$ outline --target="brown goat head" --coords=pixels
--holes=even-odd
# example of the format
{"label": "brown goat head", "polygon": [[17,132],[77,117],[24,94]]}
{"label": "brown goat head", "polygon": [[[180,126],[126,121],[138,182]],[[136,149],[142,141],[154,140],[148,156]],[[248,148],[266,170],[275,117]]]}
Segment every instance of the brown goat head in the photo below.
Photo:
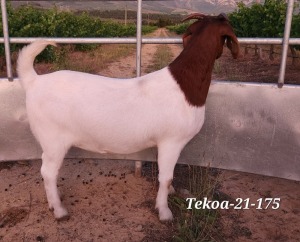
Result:
{"label": "brown goat head", "polygon": [[[189,44],[190,40],[195,36],[199,34],[200,31],[203,31],[203,28],[210,28],[214,30],[215,34],[219,34],[221,45],[216,58],[219,58],[222,54],[225,41],[227,46],[231,51],[233,58],[237,58],[239,54],[239,46],[237,38],[233,31],[229,21],[228,17],[223,13],[217,16],[209,16],[199,13],[195,13],[186,17],[183,21],[186,21],[192,19],[197,19],[197,21],[190,25],[182,37],[183,41],[183,47],[186,48]],[[215,28],[210,27],[215,25]]]}
{"label": "brown goat head", "polygon": [[231,51],[233,58],[237,58],[239,54],[239,44],[226,15],[224,13],[217,16],[207,16],[199,13],[190,15],[184,20],[197,19],[197,21],[191,24],[183,36],[183,50],[177,58],[169,65],[169,69],[172,75],[180,87],[186,98],[187,102],[191,105],[199,107],[205,104],[211,81],[213,67],[215,60],[221,56],[225,42],[227,46]]}

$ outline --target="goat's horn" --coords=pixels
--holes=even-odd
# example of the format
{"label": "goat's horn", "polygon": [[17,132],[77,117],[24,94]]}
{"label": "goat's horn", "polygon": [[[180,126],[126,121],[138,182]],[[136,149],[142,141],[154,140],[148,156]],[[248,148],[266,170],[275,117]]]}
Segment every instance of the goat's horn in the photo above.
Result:
{"label": "goat's horn", "polygon": [[221,15],[220,13],[218,17],[220,17],[225,19],[229,21],[229,20],[228,16],[224,13],[221,13]]}
{"label": "goat's horn", "polygon": [[184,20],[183,18],[182,22],[192,19],[202,19],[207,15],[205,15],[201,13],[195,13],[188,15]]}

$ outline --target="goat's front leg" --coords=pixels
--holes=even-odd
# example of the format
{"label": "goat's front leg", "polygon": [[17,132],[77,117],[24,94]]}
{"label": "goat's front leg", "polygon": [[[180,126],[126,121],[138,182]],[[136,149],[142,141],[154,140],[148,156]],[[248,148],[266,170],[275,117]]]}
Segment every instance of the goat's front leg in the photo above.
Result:
{"label": "goat's front leg", "polygon": [[168,206],[168,194],[171,194],[174,189],[171,184],[173,179],[174,168],[177,162],[179,156],[183,146],[168,144],[167,145],[159,146],[158,149],[158,158],[159,178],[158,176],[159,184],[159,188],[156,200],[156,208],[159,212],[159,219],[162,221],[172,220],[173,216],[171,211]]}
{"label": "goat's front leg", "polygon": [[65,153],[63,153],[63,154],[59,152],[55,154],[56,155],[47,153],[44,152],[42,156],[42,162],[41,173],[44,180],[44,184],[46,192],[48,202],[50,210],[53,210],[55,218],[58,220],[68,219],[68,212],[63,206],[61,202],[57,187],[57,179],[59,170],[62,164]]}

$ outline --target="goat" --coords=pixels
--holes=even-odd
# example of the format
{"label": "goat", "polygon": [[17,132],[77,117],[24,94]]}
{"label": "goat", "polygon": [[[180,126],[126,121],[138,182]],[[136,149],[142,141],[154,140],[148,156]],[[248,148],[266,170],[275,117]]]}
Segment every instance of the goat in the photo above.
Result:
{"label": "goat", "polygon": [[156,202],[160,220],[170,220],[174,217],[168,206],[167,197],[172,188],[171,184],[175,165],[183,148],[200,130],[204,122],[206,97],[209,89],[214,61],[221,56],[225,41],[235,59],[239,53],[239,46],[238,41],[228,20],[224,15],[214,16],[206,16],[202,14],[194,14],[185,19],[198,19],[190,25],[183,37],[183,50],[177,58],[168,66],[160,70],[141,77],[126,79],[111,78],[79,72],[64,70],[42,75],[36,73],[33,66],[34,58],[48,45],[56,44],[45,40],[38,40],[25,47],[20,51],[17,64],[17,69],[21,84],[26,93],[26,107],[29,121],[32,132],[43,149],[41,172],[44,182],[49,208],[54,211],[55,219],[60,220],[68,217],[68,213],[61,202],[57,188],[57,177],[65,155],[72,146],[95,152],[104,153],[130,154],[151,147],[158,147],[159,187]]}

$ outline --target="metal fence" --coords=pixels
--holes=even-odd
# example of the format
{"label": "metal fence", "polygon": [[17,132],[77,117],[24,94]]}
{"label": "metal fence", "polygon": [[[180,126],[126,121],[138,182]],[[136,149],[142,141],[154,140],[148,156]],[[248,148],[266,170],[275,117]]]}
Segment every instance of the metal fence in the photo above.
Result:
{"label": "metal fence", "polygon": [[[136,44],[136,73],[139,77],[141,73],[141,44],[177,44],[183,41],[179,38],[142,38],[142,0],[137,0],[137,29],[136,38],[46,38],[52,40],[58,43],[67,43],[71,44],[88,43],[106,43],[112,44],[121,43]],[[284,36],[283,38],[240,38],[238,39],[241,44],[282,44],[282,50],[281,63],[278,81],[278,86],[281,88],[284,82],[288,49],[288,45],[300,45],[300,38],[290,38],[291,23],[293,14],[294,0],[289,0],[287,9]],[[2,21],[3,27],[3,38],[0,38],[0,43],[4,43],[5,47],[5,52],[7,71],[7,78],[1,78],[0,80],[6,80],[13,81],[14,79],[12,72],[10,44],[15,43],[29,43],[35,40],[37,38],[10,38],[9,33],[9,28],[7,19],[6,0],[1,0]]]}
{"label": "metal fence", "polygon": [[[220,83],[212,85],[208,102],[208,110],[206,126],[202,130],[200,135],[205,135],[205,142],[201,139],[196,137],[183,153],[184,157],[192,163],[197,163],[198,157],[205,153],[212,157],[201,163],[201,165],[209,164],[214,167],[244,171],[293,179],[300,180],[300,165],[297,161],[300,156],[299,150],[300,144],[299,133],[300,127],[298,123],[300,106],[296,103],[299,98],[299,87],[288,86],[280,92],[273,85],[249,84]],[[118,43],[136,44],[136,75],[141,76],[141,44],[179,44],[183,41],[179,38],[142,38],[142,0],[137,0],[137,33],[135,38],[44,38],[59,43],[75,44],[79,43],[120,44]],[[288,4],[284,34],[284,38],[237,38],[241,44],[275,44],[282,45],[281,67],[279,72],[278,87],[283,86],[289,45],[300,45],[300,38],[289,38],[294,4],[294,0],[289,0]],[[0,44],[4,43],[7,71],[7,78],[0,78],[0,82],[6,89],[11,91],[10,95],[20,94],[13,82],[6,82],[17,80],[12,73],[10,44],[23,43],[30,43],[37,38],[18,38],[9,36],[9,28],[7,19],[6,0],[1,0],[1,5],[3,29],[3,38],[0,38]],[[8,133],[4,138],[2,145],[8,148],[0,156],[0,160],[10,160],[20,158],[38,157],[39,153],[38,148],[24,147],[25,142],[13,141],[7,137],[20,134],[16,130],[16,134]],[[258,123],[265,128],[266,132],[259,132],[260,126],[245,126],[244,132],[248,135],[247,140],[242,136],[232,139],[232,142],[228,142],[230,136],[240,134],[241,130],[232,125],[232,117],[238,117],[238,124],[249,123],[249,119],[256,118]],[[23,133],[25,138],[29,137],[28,128],[18,119],[16,123],[14,115],[8,116],[8,122],[2,126],[9,126],[9,122],[15,122]],[[155,159],[155,153],[144,153],[140,156],[133,156],[138,160],[147,156],[149,161]],[[220,103],[225,101],[219,99],[220,93],[225,93],[228,102],[226,107],[220,109]],[[292,101],[296,104],[293,108],[297,111],[292,115],[286,101]],[[136,173],[140,174],[141,162],[136,162]],[[248,155],[255,151],[257,155],[267,152],[268,156],[262,156]],[[18,146],[18,152],[11,153],[11,146]],[[283,144],[280,151],[273,144],[277,142]],[[247,112],[240,112],[241,108],[240,103],[244,103],[243,108],[247,107]],[[271,147],[266,148],[264,144],[271,138]],[[285,140],[286,134],[286,129],[293,139]],[[218,161],[227,157],[229,162],[222,164]],[[242,145],[248,145],[248,152],[244,152]],[[10,99],[12,104],[16,103],[15,96]],[[266,121],[264,117],[267,113],[271,117]],[[238,152],[241,157],[239,160],[235,159]],[[263,102],[262,111],[257,108]],[[279,126],[278,137],[274,135]],[[281,161],[287,161],[288,167]],[[251,101],[247,96],[252,95]],[[252,118],[247,114],[253,113]],[[254,98],[257,93],[262,94]],[[261,134],[257,140],[257,133]],[[4,133],[8,129],[4,127]],[[221,120],[219,124],[216,120]],[[272,124],[271,120],[276,120]]]}

